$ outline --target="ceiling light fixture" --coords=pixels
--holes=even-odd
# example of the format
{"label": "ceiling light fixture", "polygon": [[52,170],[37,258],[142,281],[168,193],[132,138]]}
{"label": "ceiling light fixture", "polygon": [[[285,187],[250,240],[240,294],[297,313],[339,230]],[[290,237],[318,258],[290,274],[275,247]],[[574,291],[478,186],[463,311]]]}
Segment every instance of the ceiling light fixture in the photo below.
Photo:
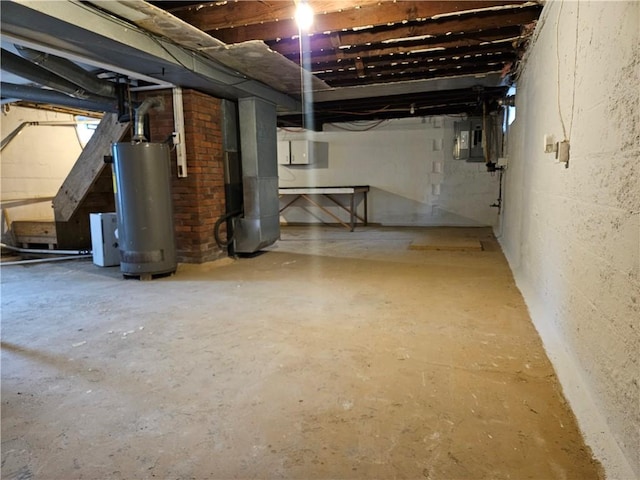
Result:
{"label": "ceiling light fixture", "polygon": [[313,10],[310,5],[303,1],[298,3],[295,13],[295,20],[300,30],[307,30],[313,25],[314,14]]}

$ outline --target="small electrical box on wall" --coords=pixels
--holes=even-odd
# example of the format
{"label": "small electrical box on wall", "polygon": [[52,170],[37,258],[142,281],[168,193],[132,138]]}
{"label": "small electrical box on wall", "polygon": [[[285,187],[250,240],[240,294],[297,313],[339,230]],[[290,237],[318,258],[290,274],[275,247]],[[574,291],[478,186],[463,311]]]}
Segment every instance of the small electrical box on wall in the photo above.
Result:
{"label": "small electrical box on wall", "polygon": [[453,155],[456,160],[465,160],[469,162],[484,162],[484,146],[485,136],[483,130],[483,123],[481,118],[472,117],[465,120],[454,122],[454,146]]}
{"label": "small electrical box on wall", "polygon": [[289,141],[278,141],[278,163],[282,165],[310,165],[318,163],[326,163],[328,159],[328,143],[306,140],[293,140]]}

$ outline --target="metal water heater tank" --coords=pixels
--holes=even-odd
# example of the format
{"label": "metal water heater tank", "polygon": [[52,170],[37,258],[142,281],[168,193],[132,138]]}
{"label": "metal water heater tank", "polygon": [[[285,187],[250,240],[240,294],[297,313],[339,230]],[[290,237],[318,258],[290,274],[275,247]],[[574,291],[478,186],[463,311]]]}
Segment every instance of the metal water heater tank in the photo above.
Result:
{"label": "metal water heater tank", "polygon": [[147,279],[154,275],[175,273],[177,264],[170,182],[170,157],[168,145],[164,144],[140,142],[114,144],[112,148],[117,192],[118,235],[121,260],[121,271],[124,276],[138,276],[142,279]]}

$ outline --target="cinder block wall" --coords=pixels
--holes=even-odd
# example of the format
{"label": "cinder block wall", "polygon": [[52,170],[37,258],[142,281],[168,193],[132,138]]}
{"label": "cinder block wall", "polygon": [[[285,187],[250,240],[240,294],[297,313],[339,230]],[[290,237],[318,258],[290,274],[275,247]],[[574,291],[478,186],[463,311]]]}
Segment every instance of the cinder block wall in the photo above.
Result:
{"label": "cinder block wall", "polygon": [[[187,178],[177,178],[175,150],[171,153],[172,177],[172,192],[178,261],[185,263],[203,263],[227,256],[226,250],[219,248],[215,241],[213,231],[215,222],[225,211],[225,203],[220,100],[193,90],[183,90],[185,125],[184,141],[186,145],[187,167]],[[151,142],[164,142],[174,129],[172,92],[169,90],[144,92],[139,98],[143,99],[149,96],[158,96],[164,99],[164,108],[151,110],[149,114]],[[224,226],[221,232],[224,238]]]}
{"label": "cinder block wall", "polygon": [[[640,3],[636,2],[551,2],[545,4],[526,64],[517,86],[516,113],[506,180],[501,243],[568,398],[589,443],[607,469],[608,478],[640,478],[640,142],[639,47]],[[554,154],[544,154],[543,139],[547,133],[562,141],[564,135],[561,118],[571,145],[569,169],[556,162]]]}

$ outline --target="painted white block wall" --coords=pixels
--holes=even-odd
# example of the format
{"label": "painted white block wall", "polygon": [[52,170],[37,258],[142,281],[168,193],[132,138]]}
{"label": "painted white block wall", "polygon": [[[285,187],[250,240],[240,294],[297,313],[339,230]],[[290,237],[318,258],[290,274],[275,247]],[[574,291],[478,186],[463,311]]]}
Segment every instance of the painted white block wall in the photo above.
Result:
{"label": "painted white block wall", "polygon": [[[589,443],[606,468],[609,478],[627,479],[640,477],[640,82],[640,3],[635,1],[619,2],[552,1],[545,5],[516,94],[517,117],[510,140],[510,157],[505,179],[505,207],[501,221],[501,244],[573,409]],[[553,154],[543,154],[543,135],[552,133],[558,141],[564,139],[561,114],[571,146],[569,169],[555,162]]]}
{"label": "painted white block wall", "polygon": [[[279,166],[279,183],[281,187],[313,186],[369,185],[369,221],[383,225],[412,226],[444,225],[453,226],[481,226],[494,225],[497,219],[497,209],[489,207],[498,197],[498,177],[487,172],[483,163],[470,163],[454,160],[452,154],[454,117],[430,117],[386,121],[369,131],[344,131],[363,127],[346,124],[336,126],[326,125],[323,132],[300,132],[278,131],[278,140],[294,140],[306,138],[329,143],[328,162],[309,166]],[[282,221],[296,223],[336,222],[319,210],[300,200],[283,212]],[[336,215],[346,219],[346,213],[328,203],[324,202]]]}
{"label": "painted white block wall", "polygon": [[[1,152],[1,196],[2,204],[10,221],[19,220],[32,220],[53,221],[54,217],[51,201],[27,203],[33,199],[54,197],[82,150],[75,128],[67,126],[28,126]],[[3,139],[23,122],[50,121],[74,121],[73,115],[12,106],[2,113],[1,125],[1,134]],[[6,228],[3,224],[3,234]]]}

